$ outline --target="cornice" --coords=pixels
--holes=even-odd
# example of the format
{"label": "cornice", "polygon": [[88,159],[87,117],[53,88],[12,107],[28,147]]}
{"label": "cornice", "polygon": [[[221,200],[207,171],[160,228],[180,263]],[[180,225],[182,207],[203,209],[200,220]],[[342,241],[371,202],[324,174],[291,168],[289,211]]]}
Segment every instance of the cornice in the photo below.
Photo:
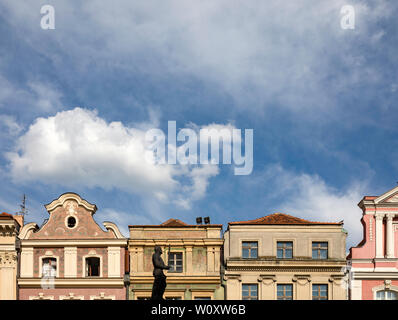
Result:
{"label": "cornice", "polygon": [[[93,287],[117,287],[119,288],[124,287],[124,283],[123,278],[97,278],[99,279],[91,278],[55,278],[53,283],[55,288],[66,287],[73,288],[80,287],[84,287],[88,288]],[[34,287],[41,287],[42,282],[42,278],[18,278],[18,284],[21,288]]]}

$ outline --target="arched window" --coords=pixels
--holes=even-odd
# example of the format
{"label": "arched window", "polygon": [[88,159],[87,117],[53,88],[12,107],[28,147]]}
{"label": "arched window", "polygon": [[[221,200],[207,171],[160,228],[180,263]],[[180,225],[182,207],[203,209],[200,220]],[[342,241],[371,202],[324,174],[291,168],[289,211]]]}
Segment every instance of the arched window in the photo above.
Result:
{"label": "arched window", "polygon": [[86,261],[86,276],[89,277],[96,276],[100,276],[100,258],[96,257],[89,257],[85,259]]}
{"label": "arched window", "polygon": [[377,291],[376,295],[376,299],[379,300],[398,300],[398,294],[396,291],[388,290],[379,290],[381,291]]}

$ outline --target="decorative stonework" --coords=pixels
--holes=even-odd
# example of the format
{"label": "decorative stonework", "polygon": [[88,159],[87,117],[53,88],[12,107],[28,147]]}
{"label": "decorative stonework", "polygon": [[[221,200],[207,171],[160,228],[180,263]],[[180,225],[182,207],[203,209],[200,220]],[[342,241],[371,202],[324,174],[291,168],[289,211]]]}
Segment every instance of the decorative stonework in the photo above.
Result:
{"label": "decorative stonework", "polygon": [[395,194],[395,195],[386,200],[386,202],[391,203],[398,203],[398,194]]}
{"label": "decorative stonework", "polygon": [[15,267],[17,263],[17,256],[15,252],[0,252],[0,267]]}

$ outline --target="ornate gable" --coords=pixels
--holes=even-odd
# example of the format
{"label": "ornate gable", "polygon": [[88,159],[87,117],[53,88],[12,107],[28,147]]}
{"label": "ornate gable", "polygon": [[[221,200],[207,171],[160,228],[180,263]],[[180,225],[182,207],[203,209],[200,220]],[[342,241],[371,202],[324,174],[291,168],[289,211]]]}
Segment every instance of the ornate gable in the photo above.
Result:
{"label": "ornate gable", "polygon": [[45,206],[50,215],[48,221],[36,232],[31,233],[29,239],[84,239],[95,238],[99,239],[110,238],[115,238],[115,233],[103,231],[95,221],[93,215],[97,209],[95,205],[88,202],[75,193],[65,193],[55,200]]}
{"label": "ornate gable", "polygon": [[380,196],[373,200],[375,204],[388,203],[397,203],[398,205],[398,186],[386,192]]}

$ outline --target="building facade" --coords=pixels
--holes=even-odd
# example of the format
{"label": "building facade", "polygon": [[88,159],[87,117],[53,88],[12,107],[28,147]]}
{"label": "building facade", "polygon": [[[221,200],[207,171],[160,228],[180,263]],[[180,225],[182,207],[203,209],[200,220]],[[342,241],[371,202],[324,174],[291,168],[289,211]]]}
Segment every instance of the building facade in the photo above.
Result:
{"label": "building facade", "polygon": [[18,262],[18,236],[20,229],[23,224],[23,216],[14,216],[4,212],[0,214],[0,300],[13,300],[17,299],[17,284]]}
{"label": "building facade", "polygon": [[257,299],[262,300],[327,300],[347,300],[347,291],[344,283],[346,233],[343,228],[343,222],[333,223],[312,222],[281,213],[276,213],[254,220],[235,222],[230,222],[224,236],[224,255],[226,295],[227,300]]}
{"label": "building facade", "polygon": [[163,253],[162,257],[165,263],[171,266],[171,270],[164,270],[167,277],[167,287],[164,295],[165,299],[191,300],[196,299],[224,299],[224,292],[221,283],[220,266],[223,241],[221,237],[222,225],[189,225],[177,219],[171,219],[159,225],[129,225],[130,235],[129,243],[130,261],[130,271],[131,293],[130,298],[136,300],[150,298],[154,279],[152,274],[153,270],[152,257],[155,246],[161,246]]}
{"label": "building facade", "polygon": [[379,196],[366,196],[360,201],[358,205],[363,211],[361,222],[364,229],[364,238],[356,247],[352,247],[347,258],[351,270],[350,277],[350,288],[349,292],[351,300],[398,300],[398,190],[398,186]]}
{"label": "building facade", "polygon": [[102,230],[93,217],[97,209],[95,205],[88,202],[75,193],[66,193],[45,206],[50,218],[40,227],[35,223],[26,224],[22,229],[19,235],[21,243],[20,275],[18,280],[19,290],[19,299],[26,300],[46,299],[55,300],[79,299],[83,300],[106,299],[117,299],[122,300],[126,298],[126,291],[124,283],[125,265],[125,257],[127,250],[127,240],[120,232],[116,225],[110,222],[103,223],[107,231]]}

